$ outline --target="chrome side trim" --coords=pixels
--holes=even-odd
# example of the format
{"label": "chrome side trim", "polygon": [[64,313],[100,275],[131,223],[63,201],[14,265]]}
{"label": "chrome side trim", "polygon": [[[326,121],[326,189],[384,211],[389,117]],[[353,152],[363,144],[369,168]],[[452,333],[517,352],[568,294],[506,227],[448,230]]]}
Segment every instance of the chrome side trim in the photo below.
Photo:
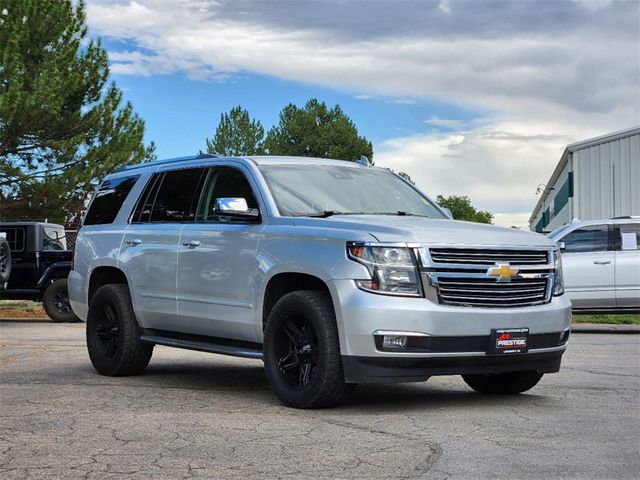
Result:
{"label": "chrome side trim", "polygon": [[429,337],[430,335],[420,332],[401,331],[385,330],[377,330],[373,332],[373,336],[400,336],[423,337]]}

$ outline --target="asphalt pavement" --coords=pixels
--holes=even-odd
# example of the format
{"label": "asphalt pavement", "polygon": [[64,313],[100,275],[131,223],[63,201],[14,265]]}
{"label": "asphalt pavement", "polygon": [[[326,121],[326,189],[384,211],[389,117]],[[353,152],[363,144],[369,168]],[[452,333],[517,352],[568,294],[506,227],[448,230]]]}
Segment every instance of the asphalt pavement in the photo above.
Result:
{"label": "asphalt pavement", "polygon": [[125,479],[323,478],[534,479],[542,478],[635,479],[640,475],[640,335],[573,334],[560,373],[545,376],[536,388],[520,396],[491,397],[472,392],[459,377],[435,377],[424,383],[380,386],[360,385],[351,404],[328,410],[301,411],[283,407],[268,388],[261,362],[158,347],[145,374],[134,377],[106,378],[94,373],[84,345],[84,324],[0,321],[0,479],[80,478]]}

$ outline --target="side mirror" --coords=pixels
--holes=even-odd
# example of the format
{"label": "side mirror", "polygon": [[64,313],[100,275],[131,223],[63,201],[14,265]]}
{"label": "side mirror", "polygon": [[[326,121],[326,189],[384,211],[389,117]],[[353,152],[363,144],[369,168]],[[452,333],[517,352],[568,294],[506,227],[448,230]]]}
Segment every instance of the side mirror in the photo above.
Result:
{"label": "side mirror", "polygon": [[237,198],[231,197],[229,198],[215,198],[215,213],[218,215],[241,218],[257,219],[259,216],[259,209],[250,209],[247,204],[246,200],[243,198]]}
{"label": "side mirror", "polygon": [[566,248],[565,242],[561,241],[556,243],[558,243],[559,250],[564,251]]}
{"label": "side mirror", "polygon": [[448,217],[449,219],[453,219],[453,217],[452,213],[450,209],[445,207],[440,207]]}

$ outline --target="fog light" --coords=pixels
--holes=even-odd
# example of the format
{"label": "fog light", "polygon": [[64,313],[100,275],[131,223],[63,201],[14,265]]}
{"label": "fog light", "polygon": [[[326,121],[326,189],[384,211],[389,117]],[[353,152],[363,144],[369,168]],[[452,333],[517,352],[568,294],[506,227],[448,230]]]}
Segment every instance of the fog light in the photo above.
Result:
{"label": "fog light", "polygon": [[382,345],[383,349],[394,350],[402,350],[406,349],[407,343],[407,336],[394,336],[384,335]]}

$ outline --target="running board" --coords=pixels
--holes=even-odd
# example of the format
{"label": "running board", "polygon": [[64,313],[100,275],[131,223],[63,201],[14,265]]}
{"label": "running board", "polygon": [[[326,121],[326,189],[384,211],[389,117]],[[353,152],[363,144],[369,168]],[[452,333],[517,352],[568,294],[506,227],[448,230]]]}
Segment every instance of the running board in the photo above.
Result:
{"label": "running board", "polygon": [[197,336],[197,339],[175,338],[172,336],[167,336],[152,334],[143,334],[140,338],[141,341],[166,346],[205,352],[254,359],[263,359],[263,354],[262,349],[258,348],[260,344],[252,344],[248,342],[235,342],[224,339],[222,343],[217,343],[213,337],[203,337]]}

